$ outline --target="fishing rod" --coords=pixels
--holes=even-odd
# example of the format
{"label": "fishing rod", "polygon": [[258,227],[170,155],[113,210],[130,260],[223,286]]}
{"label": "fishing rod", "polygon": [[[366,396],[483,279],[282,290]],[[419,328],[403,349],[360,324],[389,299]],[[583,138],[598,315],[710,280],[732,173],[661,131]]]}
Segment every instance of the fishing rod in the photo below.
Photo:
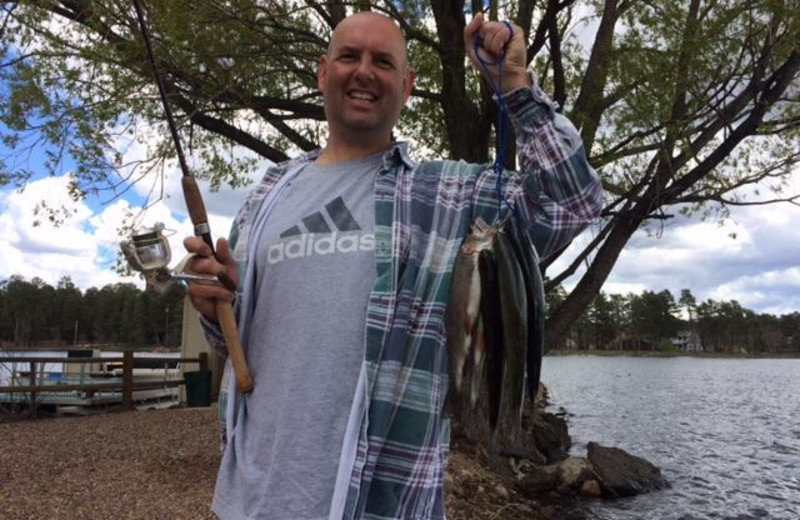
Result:
{"label": "fishing rod", "polygon": [[[194,228],[195,235],[200,237],[210,248],[216,258],[216,253],[211,236],[206,209],[196,180],[189,170],[183,151],[162,78],[156,64],[149,33],[145,22],[144,13],[139,0],[133,0],[148,58],[158,89],[168,125],[174,143],[182,173],[181,182],[187,209]],[[233,310],[231,303],[223,300],[215,300],[215,309],[231,361],[238,390],[243,393],[251,392],[254,385],[244,355]],[[231,291],[236,291],[236,285],[225,272],[217,276],[219,282]]]}

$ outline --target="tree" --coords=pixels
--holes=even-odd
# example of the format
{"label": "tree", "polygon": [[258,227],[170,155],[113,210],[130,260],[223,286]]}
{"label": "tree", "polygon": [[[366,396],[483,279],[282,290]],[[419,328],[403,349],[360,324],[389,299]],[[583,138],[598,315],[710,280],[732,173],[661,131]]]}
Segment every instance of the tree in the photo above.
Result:
{"label": "tree", "polygon": [[[589,158],[603,178],[608,200],[594,238],[563,272],[550,274],[551,291],[586,262],[589,266],[575,287],[551,313],[548,323],[548,344],[556,344],[597,295],[631,236],[642,227],[658,232],[659,224],[678,213],[725,217],[730,206],[796,200],[799,195],[785,192],[789,172],[798,161],[799,90],[795,81],[800,67],[800,13],[796,0],[731,0],[726,2],[602,0],[491,1],[491,15],[516,21],[528,37],[528,57],[546,90],[580,128]],[[324,138],[323,113],[313,74],[334,25],[351,9],[343,2],[303,0],[260,2],[250,0],[150,2],[148,21],[170,98],[180,117],[183,137],[203,161],[196,173],[211,178],[214,185],[238,184],[259,159],[282,160],[299,150],[315,148]],[[66,152],[77,160],[71,190],[75,198],[102,191],[114,196],[148,171],[159,170],[172,158],[172,146],[163,140],[149,141],[147,158],[127,165],[122,150],[149,128],[164,138],[163,121],[130,3],[116,0],[3,1],[0,77],[8,87],[0,99],[0,119],[7,127],[3,142],[19,154],[0,168],[0,183],[25,184],[31,171],[21,159],[32,146],[46,148],[48,169],[58,171]],[[462,34],[466,13],[482,3],[433,0],[425,2],[358,1],[354,7],[384,11],[406,30],[419,81],[397,134],[423,144],[428,151],[459,159],[487,163],[495,113],[489,90],[465,64]],[[580,19],[597,23],[593,41],[586,48],[579,37]],[[508,164],[513,164],[514,143],[511,139],[504,153]],[[58,208],[48,216],[58,220]]]}
{"label": "tree", "polygon": [[80,291],[68,276],[64,276],[59,281],[55,290],[55,296],[54,309],[57,315],[54,321],[54,325],[58,327],[57,339],[73,344],[77,342],[77,335],[80,319],[82,296]]}
{"label": "tree", "polygon": [[693,328],[694,319],[694,315],[696,311],[697,305],[696,299],[692,293],[690,289],[681,289],[680,297],[678,303],[686,310],[688,317],[688,321]]}
{"label": "tree", "polygon": [[630,328],[630,312],[629,308],[630,304],[629,299],[622,295],[618,294],[611,294],[609,300],[611,317],[610,318],[617,332],[614,339],[618,345],[614,348],[622,348],[622,342],[625,331]]}
{"label": "tree", "polygon": [[619,325],[614,318],[615,309],[607,295],[601,291],[593,301],[589,309],[589,319],[594,330],[594,342],[597,349],[607,349],[609,344],[611,344],[620,332]]}
{"label": "tree", "polygon": [[631,328],[634,333],[654,345],[658,345],[663,340],[668,340],[674,337],[678,326],[678,320],[674,315],[676,307],[673,297],[669,291],[664,290],[658,293],[650,291],[644,291],[641,295],[632,297],[630,303]]}
{"label": "tree", "polygon": [[13,275],[10,279],[5,282],[3,288],[6,296],[6,300],[12,321],[13,331],[13,341],[15,345],[20,346],[30,345],[33,340],[33,327],[35,318],[37,297],[36,287],[33,283],[25,281],[23,278],[17,275]]}
{"label": "tree", "polygon": [[84,293],[79,314],[80,330],[81,338],[93,345],[99,336],[99,327],[97,321],[97,316],[96,312],[98,308],[99,289],[95,287],[91,287]]}
{"label": "tree", "polygon": [[72,345],[76,340],[76,321],[79,325],[79,337],[92,344],[97,341],[114,344],[162,344],[164,339],[165,309],[169,309],[170,345],[175,346],[181,342],[182,311],[185,288],[180,284],[172,284],[163,295],[155,295],[141,291],[131,284],[107,285],[100,289],[90,288],[83,295],[68,277],[63,277],[55,288],[34,277],[30,282],[18,275],[14,275],[6,281],[0,281],[0,342],[8,341],[20,346],[31,346],[45,340],[52,345]]}
{"label": "tree", "polygon": [[800,312],[794,312],[780,317],[779,322],[781,336],[783,339],[784,344],[783,346],[787,351],[800,352]]}

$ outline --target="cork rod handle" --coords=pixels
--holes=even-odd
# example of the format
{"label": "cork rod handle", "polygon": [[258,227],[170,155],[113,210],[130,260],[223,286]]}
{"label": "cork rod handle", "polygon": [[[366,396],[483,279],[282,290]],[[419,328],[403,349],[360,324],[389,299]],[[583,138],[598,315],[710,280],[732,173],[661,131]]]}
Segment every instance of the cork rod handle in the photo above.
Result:
{"label": "cork rod handle", "polygon": [[243,394],[251,392],[254,388],[254,384],[247,365],[240,340],[236,322],[231,303],[218,299],[215,303],[217,315],[227,347],[229,355],[232,365],[237,388]]}

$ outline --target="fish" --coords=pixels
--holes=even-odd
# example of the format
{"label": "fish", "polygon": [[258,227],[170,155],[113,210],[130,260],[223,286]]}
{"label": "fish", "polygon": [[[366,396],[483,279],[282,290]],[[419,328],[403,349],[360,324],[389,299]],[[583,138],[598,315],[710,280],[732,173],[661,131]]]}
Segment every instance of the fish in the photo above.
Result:
{"label": "fish", "polygon": [[493,248],[497,261],[497,269],[500,294],[503,337],[504,372],[502,400],[508,400],[508,406],[500,406],[508,412],[506,424],[515,429],[520,426],[525,386],[525,380],[528,326],[527,325],[527,300],[522,271],[515,253],[507,219],[499,231],[494,235]]}
{"label": "fish", "polygon": [[[461,245],[453,268],[448,305],[445,314],[445,321],[451,380],[449,405],[466,414],[465,386],[469,388],[469,404],[474,410],[480,395],[486,395],[486,409],[490,431],[494,439],[499,427],[506,438],[512,438],[521,432],[522,408],[526,392],[531,400],[535,399],[539,384],[544,343],[545,308],[542,278],[536,251],[527,233],[513,217],[491,226],[481,219],[476,220]],[[480,393],[482,384],[486,384],[485,394]]]}
{"label": "fish", "polygon": [[513,246],[523,274],[527,300],[527,321],[528,325],[526,363],[526,375],[528,394],[529,399],[534,403],[541,376],[542,359],[544,352],[546,308],[544,296],[544,287],[540,269],[538,255],[528,233],[520,227],[515,219],[511,219],[510,228]]}
{"label": "fish", "polygon": [[501,402],[504,372],[503,333],[497,264],[492,249],[487,249],[480,252],[479,257],[479,268],[481,283],[481,298],[480,309],[485,335],[485,369],[477,374],[484,376],[487,382],[488,407],[488,421],[492,434],[496,431],[499,417]]}
{"label": "fish", "polygon": [[445,327],[452,385],[457,395],[462,392],[465,360],[473,349],[479,349],[481,352],[473,352],[473,359],[483,360],[483,332],[478,330],[481,295],[481,286],[478,263],[479,253],[491,247],[497,228],[489,226],[483,219],[479,218],[474,221],[468,234],[462,243],[454,264],[448,303],[445,313]]}

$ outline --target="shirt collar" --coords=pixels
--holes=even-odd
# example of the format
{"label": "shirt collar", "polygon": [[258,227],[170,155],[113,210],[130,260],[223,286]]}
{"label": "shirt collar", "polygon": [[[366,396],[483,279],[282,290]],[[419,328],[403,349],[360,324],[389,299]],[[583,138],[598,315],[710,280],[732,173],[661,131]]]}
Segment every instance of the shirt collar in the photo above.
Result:
{"label": "shirt collar", "polygon": [[[402,163],[409,169],[413,168],[415,164],[408,154],[409,144],[407,141],[395,141],[383,156],[384,169],[387,170],[400,165]],[[316,160],[322,152],[321,147],[303,154],[291,160],[288,166],[299,164],[307,164]]]}
{"label": "shirt collar", "polygon": [[414,167],[414,162],[410,157],[408,153],[409,145],[407,141],[396,141],[388,151],[384,155],[384,168],[387,170],[394,166],[399,166],[401,162],[408,168],[410,169]]}

